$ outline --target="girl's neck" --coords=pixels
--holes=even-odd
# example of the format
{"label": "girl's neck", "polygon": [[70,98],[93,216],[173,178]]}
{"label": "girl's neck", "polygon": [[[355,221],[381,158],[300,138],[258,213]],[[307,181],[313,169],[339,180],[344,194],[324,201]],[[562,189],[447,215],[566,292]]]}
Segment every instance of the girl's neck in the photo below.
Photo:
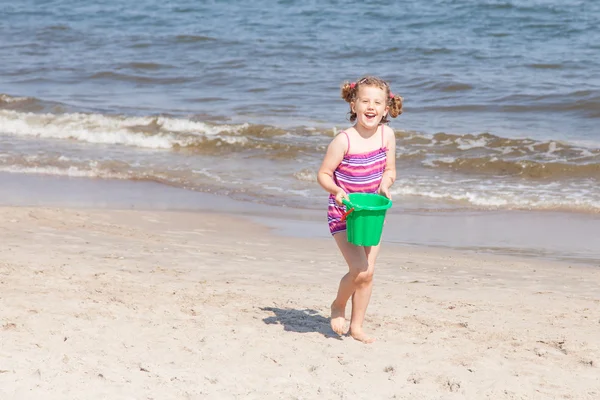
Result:
{"label": "girl's neck", "polygon": [[379,124],[374,128],[366,128],[366,127],[356,124],[355,123],[354,128],[358,134],[362,137],[366,139],[371,137],[376,133],[379,128]]}

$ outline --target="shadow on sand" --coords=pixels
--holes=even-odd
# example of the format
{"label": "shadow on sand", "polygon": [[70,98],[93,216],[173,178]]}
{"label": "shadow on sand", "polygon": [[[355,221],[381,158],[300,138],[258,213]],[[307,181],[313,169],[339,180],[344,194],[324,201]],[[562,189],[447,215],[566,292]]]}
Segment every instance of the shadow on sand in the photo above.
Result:
{"label": "shadow on sand", "polygon": [[342,339],[331,328],[329,318],[322,317],[316,310],[308,309],[301,310],[293,309],[285,309],[270,307],[261,307],[260,310],[267,311],[274,313],[274,316],[268,317],[262,320],[267,324],[279,324],[284,326],[284,330],[301,333],[315,332],[319,333],[328,338],[333,338]]}

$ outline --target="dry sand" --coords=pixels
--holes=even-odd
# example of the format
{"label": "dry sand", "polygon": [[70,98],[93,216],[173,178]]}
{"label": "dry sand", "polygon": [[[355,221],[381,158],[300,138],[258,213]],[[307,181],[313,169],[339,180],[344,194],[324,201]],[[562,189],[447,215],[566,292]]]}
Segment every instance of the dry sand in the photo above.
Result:
{"label": "dry sand", "polygon": [[328,307],[346,268],[333,240],[281,237],[253,222],[229,215],[200,213],[0,207],[0,399],[521,399],[600,399],[600,267],[543,260],[384,244],[376,270],[374,291],[364,328],[378,340],[367,346],[347,337],[337,337],[329,328]]}

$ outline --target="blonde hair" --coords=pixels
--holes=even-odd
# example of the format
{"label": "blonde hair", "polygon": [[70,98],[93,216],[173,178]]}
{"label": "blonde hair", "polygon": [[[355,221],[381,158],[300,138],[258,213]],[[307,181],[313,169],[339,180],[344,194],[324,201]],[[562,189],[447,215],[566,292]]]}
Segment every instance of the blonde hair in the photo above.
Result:
{"label": "blonde hair", "polygon": [[[387,105],[389,108],[388,115],[394,118],[402,114],[403,100],[401,96],[392,93],[388,83],[382,79],[372,76],[365,76],[356,82],[345,82],[341,88],[341,96],[346,102],[351,103],[355,101],[360,87],[367,86],[374,86],[384,90],[387,100]],[[350,109],[350,115],[349,119],[351,122],[355,122],[357,115]],[[388,123],[389,121],[387,115],[382,118],[381,123]]]}

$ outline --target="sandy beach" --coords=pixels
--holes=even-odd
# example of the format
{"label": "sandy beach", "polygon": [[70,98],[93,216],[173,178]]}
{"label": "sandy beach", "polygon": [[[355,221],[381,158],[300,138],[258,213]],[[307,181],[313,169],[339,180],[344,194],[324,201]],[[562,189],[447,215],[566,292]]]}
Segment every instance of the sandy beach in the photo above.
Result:
{"label": "sandy beach", "polygon": [[345,267],[332,239],[285,237],[253,221],[236,215],[216,213],[2,206],[0,210],[0,399],[388,399],[600,399],[600,267],[591,265],[385,243],[376,270],[374,291],[364,328],[378,340],[369,346],[334,334],[329,327],[328,308]]}

